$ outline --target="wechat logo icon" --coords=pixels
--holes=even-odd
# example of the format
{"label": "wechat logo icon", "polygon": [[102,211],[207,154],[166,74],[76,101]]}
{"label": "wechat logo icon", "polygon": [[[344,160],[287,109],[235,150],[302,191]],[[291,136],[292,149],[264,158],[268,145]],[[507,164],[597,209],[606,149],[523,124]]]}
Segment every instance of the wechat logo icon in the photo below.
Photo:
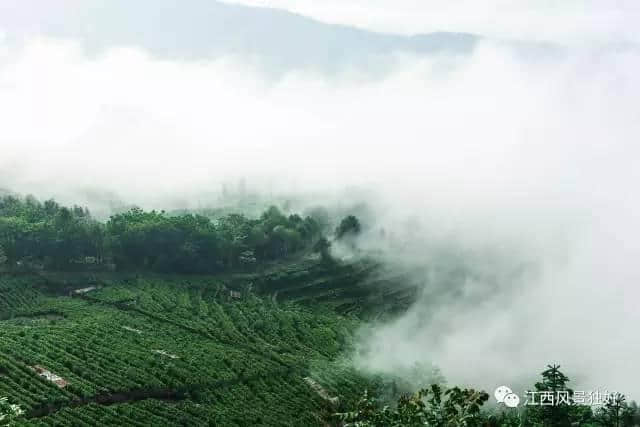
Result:
{"label": "wechat logo icon", "polygon": [[503,385],[499,387],[495,390],[494,395],[498,403],[504,403],[506,407],[512,408],[516,408],[520,404],[520,400],[519,396],[512,391],[509,387]]}

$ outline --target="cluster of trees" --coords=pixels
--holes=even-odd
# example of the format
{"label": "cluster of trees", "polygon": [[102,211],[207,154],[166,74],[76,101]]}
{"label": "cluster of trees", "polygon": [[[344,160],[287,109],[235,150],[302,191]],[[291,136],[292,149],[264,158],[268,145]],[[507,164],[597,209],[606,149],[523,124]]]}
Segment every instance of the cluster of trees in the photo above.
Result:
{"label": "cluster of trees", "polygon": [[23,198],[5,196],[0,199],[0,266],[7,268],[32,268],[37,267],[55,270],[85,268],[89,265],[103,266],[109,264],[120,270],[148,270],[168,272],[200,273],[247,268],[256,263],[280,259],[296,252],[313,248],[322,236],[322,223],[310,216],[285,215],[276,207],[269,208],[256,220],[237,214],[228,215],[215,221],[205,216],[186,214],[172,216],[164,212],[147,211],[137,208],[112,216],[105,224],[93,219],[87,209],[78,207],[66,208],[51,200],[42,203],[31,197]]}
{"label": "cluster of trees", "polygon": [[457,426],[532,426],[566,427],[575,426],[606,427],[628,427],[640,425],[640,410],[635,402],[628,403],[623,394],[613,394],[599,406],[593,407],[577,401],[573,390],[568,387],[569,378],[561,372],[558,365],[550,365],[542,373],[542,381],[535,383],[535,392],[540,393],[550,393],[554,396],[561,392],[568,396],[568,400],[547,405],[522,405],[518,408],[505,408],[499,412],[482,410],[482,405],[490,399],[486,392],[455,387],[444,390],[440,385],[434,384],[413,394],[404,394],[391,405],[381,405],[379,400],[371,398],[366,391],[352,411],[334,414],[345,427],[419,426],[427,425],[440,427]]}
{"label": "cluster of trees", "polygon": [[138,268],[171,272],[208,272],[239,268],[246,268],[258,262],[280,259],[310,247],[320,238],[322,229],[312,217],[303,218],[296,214],[286,216],[275,207],[270,207],[257,219],[251,219],[239,214],[230,214],[214,222],[206,217],[187,214],[176,216],[170,216],[163,212],[148,212],[135,208],[125,213],[112,216],[106,225],[106,237],[113,261],[119,268],[130,269]]}
{"label": "cluster of trees", "polygon": [[63,268],[74,260],[79,260],[87,256],[101,257],[104,240],[104,231],[102,226],[90,217],[88,210],[78,207],[68,208],[62,207],[52,200],[41,203],[31,196],[24,199],[11,196],[5,196],[0,199],[0,262],[6,266],[23,266],[46,261],[47,267],[55,269]]}
{"label": "cluster of trees", "polygon": [[[353,239],[361,232],[361,226],[359,220],[354,215],[349,215],[344,218],[336,228],[335,233],[335,239],[340,240],[347,241],[349,246],[353,249],[356,249],[355,244]],[[317,240],[313,248],[315,252],[319,253],[323,262],[332,262],[333,260],[329,251],[332,243],[326,237],[322,237]]]}
{"label": "cluster of trees", "polygon": [[551,392],[552,397],[562,393],[568,396],[568,402],[555,401],[553,405],[539,405],[525,406],[524,411],[517,415],[524,421],[522,425],[566,426],[577,425],[583,426],[620,427],[627,427],[640,425],[640,412],[635,402],[628,403],[624,394],[612,393],[602,402],[595,402],[595,406],[585,404],[578,400],[573,390],[568,386],[569,378],[561,372],[558,365],[548,365],[547,369],[542,372],[542,380],[534,385],[537,393]]}
{"label": "cluster of trees", "polygon": [[361,226],[359,220],[353,215],[348,215],[342,220],[336,229],[335,233],[336,239],[341,239],[347,237],[351,237],[359,234],[361,230]]}
{"label": "cluster of trees", "polygon": [[337,418],[344,423],[344,427],[403,426],[468,426],[483,425],[484,418],[480,408],[489,399],[489,395],[485,392],[455,387],[446,390],[435,383],[429,387],[409,395],[402,395],[398,400],[394,408],[387,406],[380,408],[375,400],[369,397],[366,391],[354,411],[336,414]]}

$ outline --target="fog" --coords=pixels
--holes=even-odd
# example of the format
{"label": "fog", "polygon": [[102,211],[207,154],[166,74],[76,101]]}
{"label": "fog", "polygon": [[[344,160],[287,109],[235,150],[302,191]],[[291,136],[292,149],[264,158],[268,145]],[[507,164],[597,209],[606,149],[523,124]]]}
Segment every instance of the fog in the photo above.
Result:
{"label": "fog", "polygon": [[[381,250],[391,265],[423,272],[414,279],[425,287],[421,297],[405,316],[362,332],[361,350],[353,361],[363,369],[382,373],[427,360],[441,367],[449,382],[488,387],[503,384],[526,385],[548,362],[560,362],[575,381],[574,389],[600,387],[639,395],[640,374],[634,362],[640,357],[640,340],[636,340],[640,247],[638,205],[640,114],[640,55],[634,46],[572,47],[548,55],[503,41],[483,40],[469,53],[444,52],[425,55],[398,51],[383,54],[384,72],[352,63],[331,74],[310,67],[294,67],[274,77],[249,55],[229,54],[192,60],[161,58],[138,46],[112,47],[90,55],[77,40],[34,35],[18,43],[0,43],[0,186],[21,193],[92,205],[102,196],[151,208],[195,207],[214,203],[223,183],[244,179],[251,191],[296,198],[303,204],[339,203],[345,206],[366,202],[373,213],[360,243],[362,248]],[[375,235],[382,227],[405,249]]]}

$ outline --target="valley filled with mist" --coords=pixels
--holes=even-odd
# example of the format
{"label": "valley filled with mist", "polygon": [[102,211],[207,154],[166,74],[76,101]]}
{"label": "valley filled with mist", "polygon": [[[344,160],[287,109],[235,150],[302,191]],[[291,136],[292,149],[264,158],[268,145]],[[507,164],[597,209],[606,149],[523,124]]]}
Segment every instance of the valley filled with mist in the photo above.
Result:
{"label": "valley filled with mist", "polygon": [[399,0],[394,6],[381,2],[203,1],[57,1],[44,4],[29,0],[0,3],[0,425],[372,425],[640,426],[638,357],[640,225],[638,204],[640,115],[639,9],[630,2],[582,5],[572,1],[552,7],[534,2],[471,4]]}

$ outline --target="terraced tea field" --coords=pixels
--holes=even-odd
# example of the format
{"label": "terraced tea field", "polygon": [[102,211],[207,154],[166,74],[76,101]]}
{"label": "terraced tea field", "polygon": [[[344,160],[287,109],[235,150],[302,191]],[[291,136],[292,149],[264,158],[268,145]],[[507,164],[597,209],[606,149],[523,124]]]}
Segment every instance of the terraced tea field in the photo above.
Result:
{"label": "terraced tea field", "polygon": [[96,289],[80,292],[73,291],[88,287],[83,278],[68,280],[32,275],[1,277],[0,289],[0,395],[21,406],[26,412],[22,425],[183,425],[324,425],[328,416],[344,402],[354,398],[366,382],[349,368],[336,364],[341,354],[349,348],[352,333],[358,325],[358,319],[349,315],[339,315],[328,305],[316,305],[275,298],[271,294],[253,292],[250,286],[232,288],[241,278],[223,282],[216,278],[119,278],[96,281]]}

